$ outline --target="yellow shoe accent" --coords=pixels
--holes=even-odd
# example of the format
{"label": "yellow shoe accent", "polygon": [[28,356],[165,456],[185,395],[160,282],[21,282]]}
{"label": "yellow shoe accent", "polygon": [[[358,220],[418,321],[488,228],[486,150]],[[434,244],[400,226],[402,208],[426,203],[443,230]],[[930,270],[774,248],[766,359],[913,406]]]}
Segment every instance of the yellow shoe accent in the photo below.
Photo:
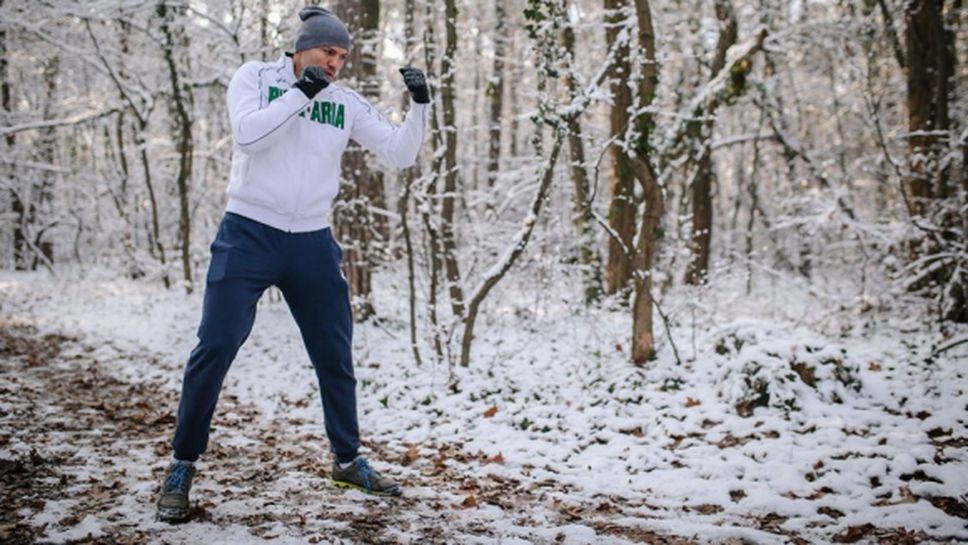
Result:
{"label": "yellow shoe accent", "polygon": [[334,486],[341,489],[357,489],[362,491],[367,494],[376,496],[385,497],[393,496],[393,494],[389,493],[370,490],[362,486],[352,483],[330,479]]}

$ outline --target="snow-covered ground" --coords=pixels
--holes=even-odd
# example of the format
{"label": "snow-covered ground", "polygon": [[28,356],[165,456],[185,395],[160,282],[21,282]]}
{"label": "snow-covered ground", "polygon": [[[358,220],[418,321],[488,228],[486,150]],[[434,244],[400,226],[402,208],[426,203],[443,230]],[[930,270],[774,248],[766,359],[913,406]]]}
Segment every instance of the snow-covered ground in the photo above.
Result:
{"label": "snow-covered ground", "polygon": [[724,277],[720,289],[672,296],[666,304],[677,319],[672,331],[681,364],[663,335],[657,360],[640,369],[627,362],[630,319],[622,308],[575,306],[572,291],[535,293],[510,283],[496,292],[477,328],[471,368],[435,364],[425,347],[423,365],[416,366],[410,351],[404,279],[387,273],[374,282],[381,322],[357,325],[354,342],[364,451],[379,469],[405,483],[405,498],[395,501],[335,490],[327,482],[329,458],[315,378],[286,304],[270,294],[261,301],[256,324],[226,379],[209,447],[193,490],[196,520],[174,527],[154,520],[153,500],[166,465],[183,364],[194,343],[202,296],[141,281],[117,280],[107,273],[61,274],[7,272],[0,275],[0,458],[6,515],[0,526],[0,541],[69,542],[88,538],[114,542],[215,543],[277,542],[486,543],[787,543],[968,540],[968,342],[934,355],[935,350],[968,334],[964,327],[944,340],[908,302],[893,297],[859,300],[788,283],[744,295],[741,280]]}

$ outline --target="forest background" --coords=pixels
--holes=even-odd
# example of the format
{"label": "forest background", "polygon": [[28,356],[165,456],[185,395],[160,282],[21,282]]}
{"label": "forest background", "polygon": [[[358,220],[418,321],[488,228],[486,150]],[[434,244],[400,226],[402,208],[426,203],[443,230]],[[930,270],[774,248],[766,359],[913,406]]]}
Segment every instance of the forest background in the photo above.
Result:
{"label": "forest background", "polygon": [[[396,69],[410,64],[426,71],[433,95],[431,130],[416,167],[397,171],[356,147],[344,156],[342,187],[333,219],[360,327],[392,333],[400,363],[442,373],[428,400],[488,385],[496,369],[521,364],[495,346],[521,334],[552,373],[567,336],[592,337],[582,357],[603,358],[661,389],[678,389],[704,362],[735,379],[732,391],[710,378],[707,398],[687,397],[745,419],[761,410],[787,412],[812,402],[843,402],[816,384],[827,379],[850,392],[862,376],[889,366],[857,355],[814,365],[768,351],[755,362],[744,349],[782,339],[814,354],[831,346],[884,348],[885,338],[904,345],[890,369],[908,377],[939,365],[955,399],[962,391],[968,315],[968,210],[965,15],[961,0],[712,1],[584,0],[369,0],[321,3],[347,21],[355,42],[340,83],[361,92],[392,120],[400,121],[410,99]],[[290,48],[302,3],[289,1],[0,0],[0,269],[7,271],[3,315],[8,330],[40,326],[44,307],[56,323],[57,304],[79,309],[92,300],[67,288],[115,281],[149,291],[177,309],[201,300],[211,241],[224,209],[232,143],[225,105],[225,89],[235,69],[248,60],[274,60]],[[965,500],[947,492],[931,505],[963,520]],[[965,425],[963,414],[931,427],[958,437]],[[948,456],[964,465],[964,438]],[[283,303],[274,291],[263,302],[270,311]],[[578,371],[571,386],[593,387]],[[913,397],[913,391],[893,390],[892,400]],[[7,356],[27,357],[10,342]],[[935,391],[938,408],[953,400]]]}

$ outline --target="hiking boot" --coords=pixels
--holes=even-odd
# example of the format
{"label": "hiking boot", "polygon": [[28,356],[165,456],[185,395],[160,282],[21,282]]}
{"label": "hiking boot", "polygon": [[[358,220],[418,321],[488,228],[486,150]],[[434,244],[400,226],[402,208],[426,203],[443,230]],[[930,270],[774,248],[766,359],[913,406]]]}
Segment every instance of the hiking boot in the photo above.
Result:
{"label": "hiking boot", "polygon": [[354,488],[359,489],[369,494],[379,496],[399,496],[403,494],[399,485],[384,477],[370,466],[366,459],[359,457],[347,469],[341,469],[338,463],[334,462],[331,477],[334,485],[340,488]]}
{"label": "hiking boot", "polygon": [[160,497],[157,502],[157,512],[160,519],[167,522],[182,522],[188,520],[189,508],[189,493],[194,475],[196,470],[193,464],[176,461],[170,465],[168,474],[163,485]]}

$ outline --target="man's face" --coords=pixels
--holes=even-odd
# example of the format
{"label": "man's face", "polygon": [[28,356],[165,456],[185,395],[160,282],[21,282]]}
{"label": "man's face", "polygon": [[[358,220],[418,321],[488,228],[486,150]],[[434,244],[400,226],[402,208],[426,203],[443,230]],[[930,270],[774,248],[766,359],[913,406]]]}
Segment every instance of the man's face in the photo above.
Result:
{"label": "man's face", "polygon": [[297,78],[301,76],[303,69],[309,66],[317,66],[321,68],[326,72],[327,78],[331,81],[337,77],[347,59],[348,51],[338,46],[322,46],[314,48],[308,49],[295,53],[293,57],[294,66]]}

